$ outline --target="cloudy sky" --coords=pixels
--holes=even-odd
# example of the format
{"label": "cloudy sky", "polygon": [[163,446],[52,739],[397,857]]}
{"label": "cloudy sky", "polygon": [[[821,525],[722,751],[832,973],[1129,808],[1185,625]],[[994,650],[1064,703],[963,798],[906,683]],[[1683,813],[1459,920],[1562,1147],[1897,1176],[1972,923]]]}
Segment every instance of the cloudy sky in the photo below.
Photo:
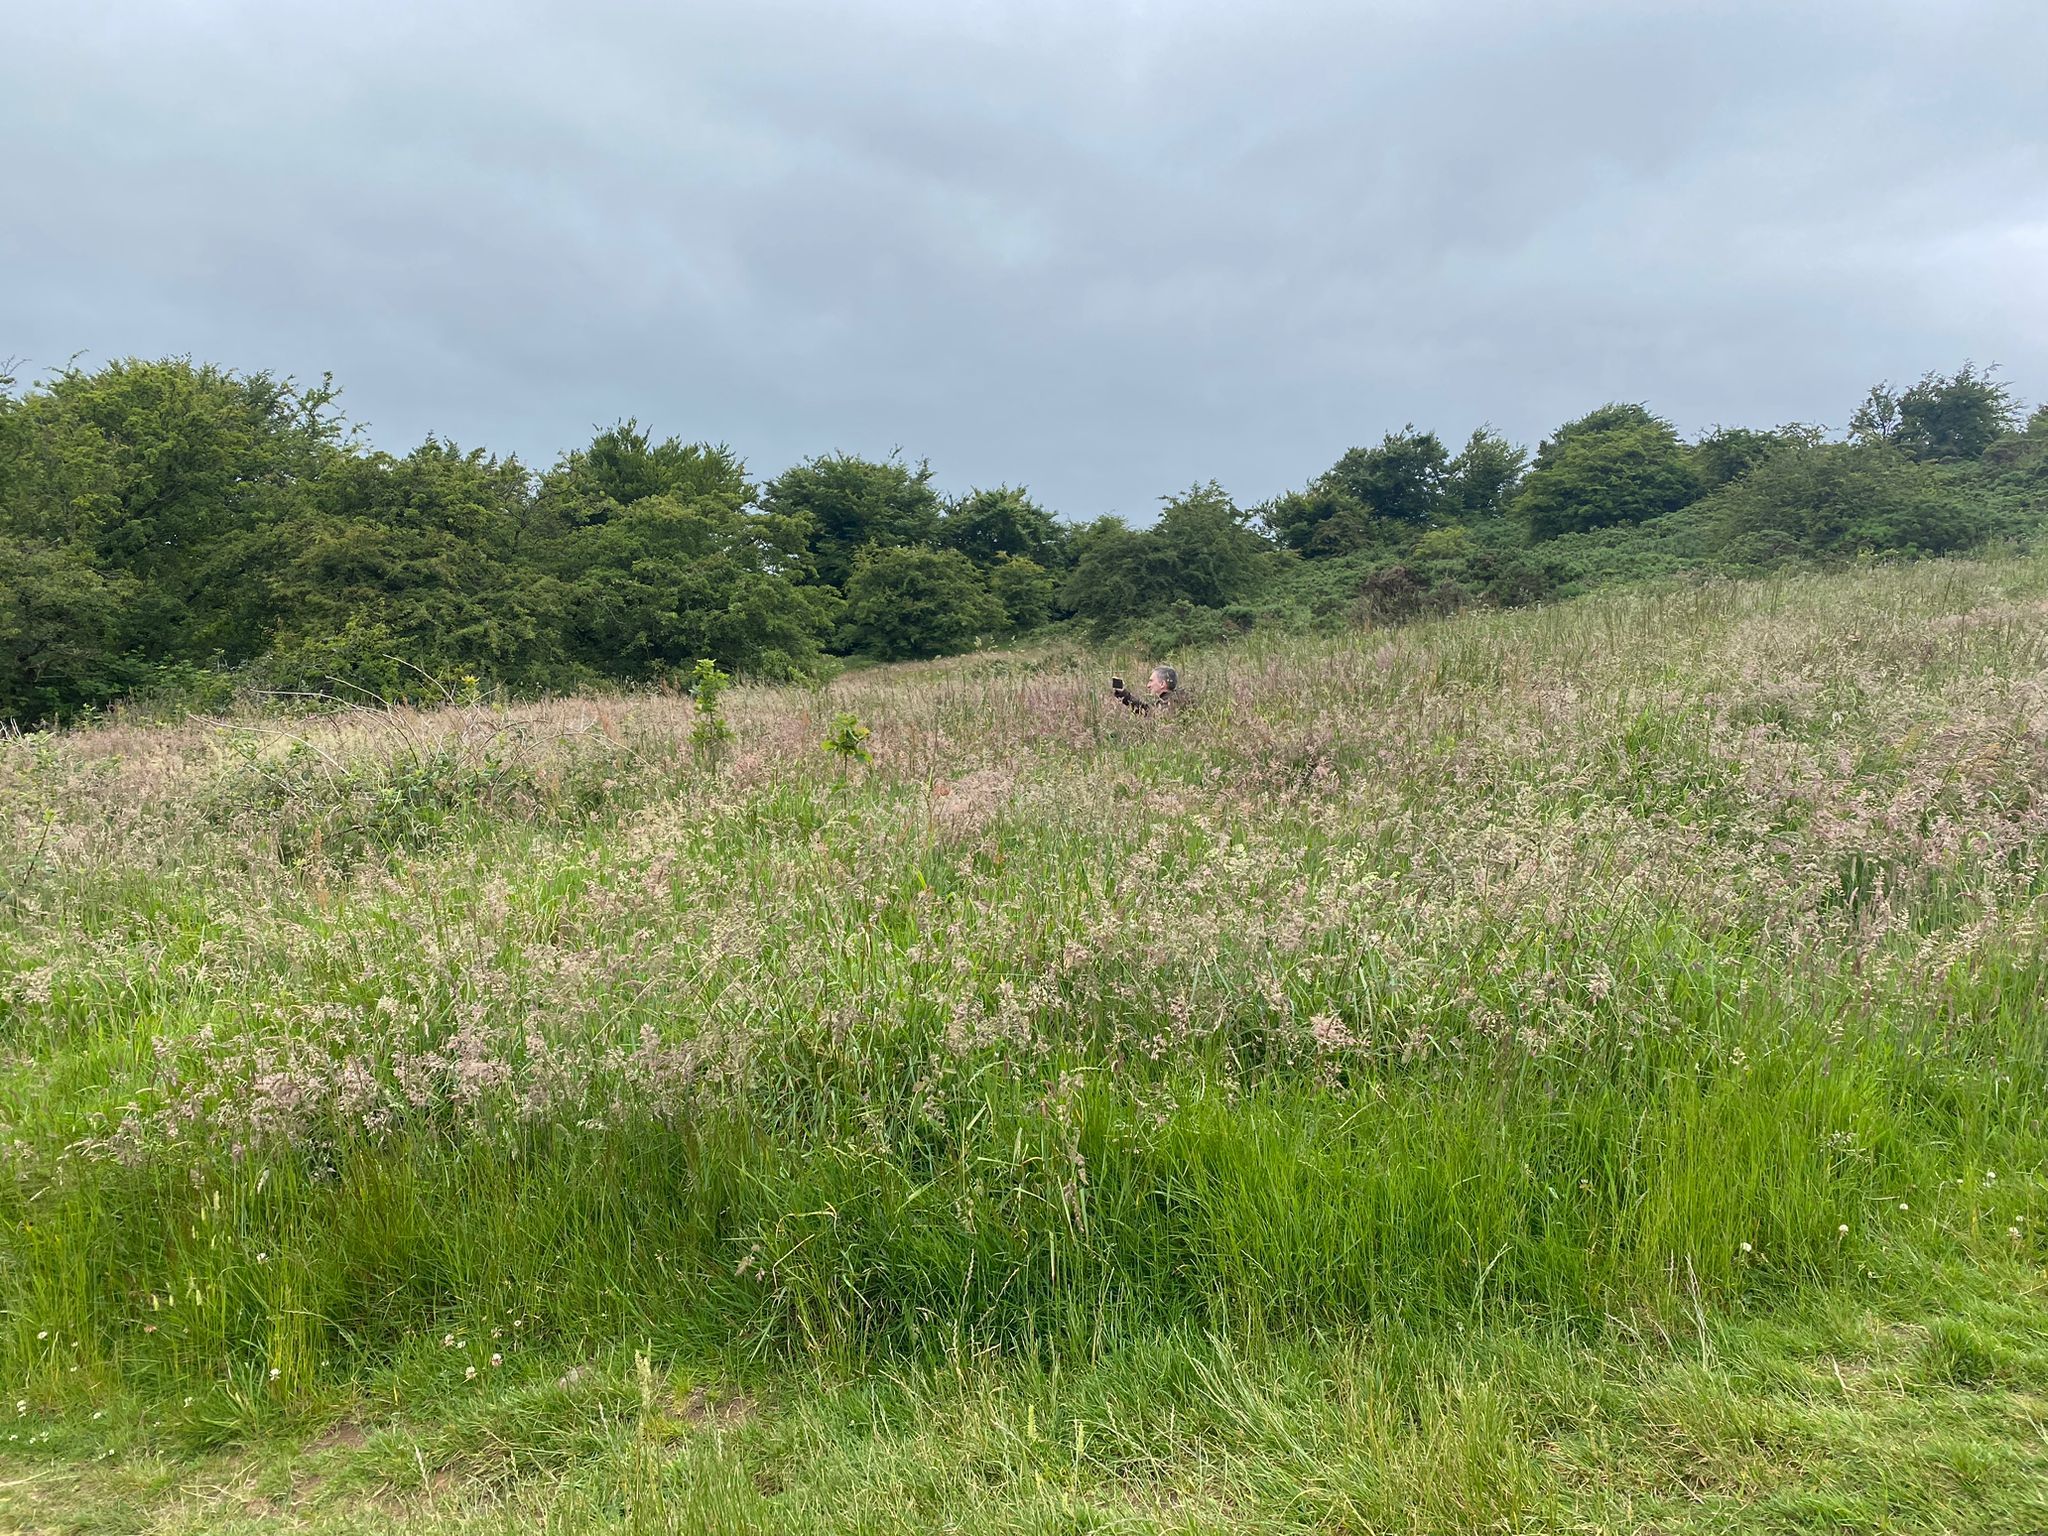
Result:
{"label": "cloudy sky", "polygon": [[27,375],[67,359],[174,353],[310,377],[331,369],[377,445],[403,450],[431,431],[542,463],[619,416],[736,447],[761,476],[822,449],[929,456],[945,487],[1023,481],[1068,516],[1150,515],[1158,495],[1213,476],[1248,503],[1305,480],[1349,446],[1411,421],[1457,439],[1485,419],[1523,441],[1607,398],[1643,399],[1691,432],[1717,422],[1842,421],[1870,381],[1995,361],[2030,403],[2048,396],[2048,9],[2042,0],[1666,1],[949,0],[361,1],[71,0],[4,7],[0,56],[0,354]]}

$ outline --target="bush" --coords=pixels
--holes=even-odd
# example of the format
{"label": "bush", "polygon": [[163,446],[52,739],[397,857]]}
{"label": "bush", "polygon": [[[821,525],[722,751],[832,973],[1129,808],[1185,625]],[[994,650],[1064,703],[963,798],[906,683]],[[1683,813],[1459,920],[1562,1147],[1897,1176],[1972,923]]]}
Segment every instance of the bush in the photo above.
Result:
{"label": "bush", "polygon": [[994,634],[1005,627],[1006,613],[973,563],[958,551],[911,547],[872,546],[859,553],[847,585],[846,636],[851,646],[885,660],[926,658],[970,648],[978,637]]}
{"label": "bush", "polygon": [[248,679],[258,688],[267,692],[363,704],[407,702],[443,692],[431,676],[400,658],[400,641],[385,624],[352,616],[340,631],[286,640],[251,666]]}
{"label": "bush", "polygon": [[1610,526],[1641,523],[1684,506],[1698,495],[1698,480],[1682,444],[1669,424],[1646,414],[1605,426],[1605,414],[1621,409],[1611,407],[1586,419],[1602,418],[1602,425],[1570,424],[1539,456],[1536,467],[1524,482],[1515,506],[1533,540]]}
{"label": "bush", "polygon": [[998,558],[988,571],[987,578],[990,592],[1002,609],[1008,629],[1013,632],[1023,632],[1043,626],[1051,619],[1056,590],[1055,577],[1046,568],[1029,558],[1004,556]]}
{"label": "bush", "polygon": [[1980,543],[1988,529],[1983,509],[1971,495],[1943,485],[1935,472],[1887,446],[1864,443],[1822,445],[1774,455],[1703,503],[1699,509],[1723,558],[1742,564],[1781,559],[1798,550],[1840,555],[1862,549],[1943,553]]}

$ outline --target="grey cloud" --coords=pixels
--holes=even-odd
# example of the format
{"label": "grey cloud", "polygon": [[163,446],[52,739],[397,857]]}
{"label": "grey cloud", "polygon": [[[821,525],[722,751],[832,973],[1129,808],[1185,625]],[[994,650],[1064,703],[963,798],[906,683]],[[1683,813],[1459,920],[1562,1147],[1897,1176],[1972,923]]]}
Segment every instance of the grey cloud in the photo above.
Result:
{"label": "grey cloud", "polygon": [[1906,4],[1164,4],[735,1],[668,8],[533,3],[307,8],[219,0],[137,3],[55,7],[13,20],[0,67],[7,210],[0,224],[0,351],[32,362],[170,351],[306,375],[333,368],[379,444],[401,449],[431,429],[543,462],[617,415],[736,446],[760,474],[827,447],[928,454],[947,485],[1027,480],[1063,512],[1147,514],[1157,495],[1215,475],[1246,501],[1300,482],[1345,448],[1411,420],[1457,437],[1484,418],[1525,439],[1607,397],[1644,398],[1691,430],[1718,421],[1841,420],[1868,382],[1975,357],[2048,391],[2048,101],[2033,73],[2048,44],[2048,12],[2031,0]]}

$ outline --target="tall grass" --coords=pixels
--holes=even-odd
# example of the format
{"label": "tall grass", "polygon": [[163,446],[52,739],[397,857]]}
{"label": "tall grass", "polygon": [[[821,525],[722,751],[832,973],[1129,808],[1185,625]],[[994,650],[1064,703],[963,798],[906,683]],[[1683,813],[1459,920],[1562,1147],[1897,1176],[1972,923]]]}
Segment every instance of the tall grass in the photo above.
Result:
{"label": "tall grass", "polygon": [[[1111,708],[1092,657],[979,658],[843,679],[822,692],[735,691],[730,745],[692,741],[688,702],[654,697],[77,732],[1,743],[1,1142],[0,1359],[26,1399],[61,1404],[118,1386],[231,1418],[315,1394],[428,1341],[455,1382],[517,1355],[629,1339],[666,1354],[876,1363],[993,1351],[1063,1360],[1166,1330],[1434,1329],[1506,1321],[1575,1336],[1801,1296],[1910,1286],[1940,1263],[2041,1262],[2048,1201],[2041,919],[2048,812],[2048,566],[2010,562],[1618,595],[1547,610],[1186,657],[1188,705],[1160,719]],[[848,711],[872,728],[866,765],[820,749],[828,723]]]}

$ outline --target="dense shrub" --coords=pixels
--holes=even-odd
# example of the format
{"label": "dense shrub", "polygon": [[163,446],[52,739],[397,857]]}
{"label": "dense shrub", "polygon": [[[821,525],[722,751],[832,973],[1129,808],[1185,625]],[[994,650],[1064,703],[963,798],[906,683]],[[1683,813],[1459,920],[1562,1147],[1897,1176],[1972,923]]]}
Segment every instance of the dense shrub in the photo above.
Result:
{"label": "dense shrub", "polygon": [[1006,611],[974,565],[958,551],[875,545],[859,552],[847,581],[846,636],[852,648],[888,660],[928,657],[970,646],[977,638],[995,634],[1007,625]]}
{"label": "dense shrub", "polygon": [[1860,444],[1829,444],[1772,455],[1738,482],[1721,489],[1699,511],[1732,564],[1748,564],[1796,550],[1834,554],[1864,549],[1940,553],[1970,546],[1983,536],[1986,524],[1980,508],[1967,498],[1945,494],[1931,471],[1889,447]]}
{"label": "dense shrub", "polygon": [[1514,507],[1535,541],[1614,525],[1637,524],[1677,509],[1698,496],[1698,478],[1673,427],[1635,407],[1608,407],[1566,428],[1539,453],[1537,463],[1521,487]]}

